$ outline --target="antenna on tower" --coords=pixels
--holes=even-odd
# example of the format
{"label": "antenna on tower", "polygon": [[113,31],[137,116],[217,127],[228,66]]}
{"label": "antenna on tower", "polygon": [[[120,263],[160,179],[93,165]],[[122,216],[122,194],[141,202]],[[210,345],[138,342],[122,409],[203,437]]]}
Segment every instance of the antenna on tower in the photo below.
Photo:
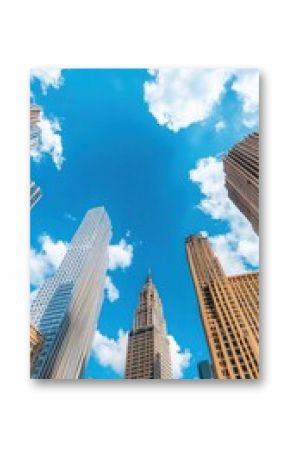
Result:
{"label": "antenna on tower", "polygon": [[148,270],[147,279],[146,277],[146,282],[152,282],[151,268],[149,268]]}

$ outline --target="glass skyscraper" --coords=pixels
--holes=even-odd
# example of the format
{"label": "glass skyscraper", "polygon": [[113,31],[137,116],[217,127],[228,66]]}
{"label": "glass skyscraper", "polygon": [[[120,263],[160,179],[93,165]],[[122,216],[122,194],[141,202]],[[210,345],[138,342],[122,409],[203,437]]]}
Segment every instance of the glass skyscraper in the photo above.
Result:
{"label": "glass skyscraper", "polygon": [[30,208],[32,209],[41,198],[42,197],[42,193],[40,187],[35,184],[35,182],[31,181],[30,186]]}
{"label": "glass skyscraper", "polygon": [[39,106],[35,105],[31,105],[30,108],[30,150],[32,154],[36,151],[40,144],[40,129],[38,125],[38,124],[40,120],[41,113],[41,109]]}
{"label": "glass skyscraper", "polygon": [[32,378],[77,379],[81,376],[91,349],[92,341],[96,325],[102,304],[106,271],[108,264],[108,248],[111,237],[111,225],[110,220],[104,208],[100,207],[88,211],[77,231],[57,272],[43,284],[31,306],[31,321],[43,337],[43,345],[32,372]]}

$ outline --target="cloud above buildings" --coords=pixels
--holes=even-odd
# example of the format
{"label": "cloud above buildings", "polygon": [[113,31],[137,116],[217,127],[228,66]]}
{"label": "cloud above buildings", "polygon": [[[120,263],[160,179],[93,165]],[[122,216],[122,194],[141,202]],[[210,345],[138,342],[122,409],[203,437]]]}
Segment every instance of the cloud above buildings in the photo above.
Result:
{"label": "cloud above buildings", "polygon": [[[117,338],[109,338],[101,333],[100,331],[96,330],[92,348],[92,353],[99,364],[103,367],[111,369],[120,376],[123,377],[125,372],[126,356],[128,337],[128,333],[122,329],[118,329]],[[189,366],[191,357],[190,351],[186,348],[183,352],[173,336],[168,336],[170,347],[172,365],[173,379],[182,379],[184,370]]]}
{"label": "cloud above buildings", "polygon": [[55,241],[47,234],[44,234],[39,237],[40,248],[38,251],[31,247],[30,254],[30,281],[32,286],[37,289],[42,285],[46,278],[52,275],[58,268],[66,253],[68,243],[61,240]]}
{"label": "cloud above buildings", "polygon": [[228,69],[158,69],[156,70],[149,70],[152,79],[144,83],[144,99],[148,106],[150,112],[155,118],[158,124],[166,127],[172,131],[176,132],[193,124],[203,122],[214,115],[215,108],[222,100],[227,89],[234,91],[237,95],[242,104],[243,115],[242,119],[243,125],[252,128],[258,124],[259,86],[259,74],[257,70],[251,69],[242,69],[238,70]]}
{"label": "cloud above buildings", "polygon": [[226,125],[224,121],[223,120],[219,120],[215,125],[215,129],[218,133],[219,132],[225,129],[226,127]]}
{"label": "cloud above buildings", "polygon": [[223,169],[223,162],[213,157],[208,157],[199,160],[194,169],[190,170],[189,175],[190,180],[198,185],[203,196],[197,207],[214,220],[222,220],[227,223],[228,229],[227,233],[211,236],[209,238],[215,252],[227,274],[236,274],[245,272],[251,269],[257,268],[259,263],[259,240],[257,236],[254,232],[251,225],[243,215],[229,199],[224,183],[225,179]]}
{"label": "cloud above buildings", "polygon": [[232,85],[232,90],[235,91],[242,102],[243,106],[243,122],[246,127],[251,128],[255,127],[258,123],[259,119],[259,72],[256,70],[240,70],[236,78]]}
{"label": "cloud above buildings", "polygon": [[111,277],[110,275],[106,275],[105,282],[105,293],[110,302],[113,302],[119,299],[120,297],[120,293],[118,289],[113,282]]}
{"label": "cloud above buildings", "polygon": [[62,140],[60,132],[61,132],[61,127],[59,122],[57,118],[50,120],[46,117],[41,110],[40,119],[36,126],[39,128],[39,143],[31,146],[30,152],[30,156],[34,161],[39,163],[45,155],[49,155],[58,170],[61,170],[64,161]]}
{"label": "cloud above buildings", "polygon": [[109,248],[109,268],[110,270],[114,270],[118,268],[126,269],[127,268],[131,265],[133,258],[133,245],[126,242],[124,238],[122,238],[119,242],[118,244],[110,245]]}
{"label": "cloud above buildings", "polygon": [[[115,271],[116,269],[120,269],[124,270],[131,266],[133,260],[134,250],[133,245],[126,242],[127,241],[123,238],[116,244],[109,245],[109,264],[108,269],[111,271]],[[120,297],[120,293],[118,289],[114,284],[110,275],[106,275],[105,290],[107,298],[112,302],[116,301]]]}
{"label": "cloud above buildings", "polygon": [[40,68],[36,69],[32,69],[30,73],[31,80],[36,79],[40,81],[42,92],[46,95],[49,87],[56,88],[54,89],[59,89],[63,83],[64,81],[63,77],[62,76],[62,70],[57,68]]}

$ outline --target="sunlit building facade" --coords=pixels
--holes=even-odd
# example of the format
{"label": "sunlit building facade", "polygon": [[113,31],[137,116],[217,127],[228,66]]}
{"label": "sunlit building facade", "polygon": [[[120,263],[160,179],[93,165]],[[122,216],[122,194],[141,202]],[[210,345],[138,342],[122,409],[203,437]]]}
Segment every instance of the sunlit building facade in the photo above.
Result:
{"label": "sunlit building facade", "polygon": [[227,189],[229,197],[237,207],[251,223],[256,234],[259,234],[259,133],[254,132],[234,146],[223,159],[223,164],[225,175],[225,185]]}
{"label": "sunlit building facade", "polygon": [[163,315],[163,310],[160,298],[156,288],[153,283],[151,275],[149,274],[139,296],[139,303],[135,315],[133,328],[128,337],[128,341],[125,376],[128,379],[172,379],[171,357],[170,354],[169,341],[167,337],[166,324]]}
{"label": "sunlit building facade", "polygon": [[102,306],[105,277],[108,264],[108,248],[111,237],[111,224],[108,216],[104,208],[100,207],[88,211],[73,238],[60,267],[52,278],[48,279],[40,289],[37,296],[31,305],[31,322],[37,328],[44,338],[42,349],[36,361],[32,374],[32,378],[74,379],[78,379],[84,370],[91,347],[96,324]]}
{"label": "sunlit building facade", "polygon": [[37,330],[34,326],[30,325],[30,371],[32,371],[36,359],[39,353],[43,343],[43,338],[42,336]]}
{"label": "sunlit building facade", "polygon": [[259,273],[249,273],[237,276],[226,276],[220,263],[214,254],[207,238],[200,235],[191,235],[186,240],[186,248],[189,265],[195,287],[201,315],[212,359],[214,376],[219,379],[257,379],[259,374]]}

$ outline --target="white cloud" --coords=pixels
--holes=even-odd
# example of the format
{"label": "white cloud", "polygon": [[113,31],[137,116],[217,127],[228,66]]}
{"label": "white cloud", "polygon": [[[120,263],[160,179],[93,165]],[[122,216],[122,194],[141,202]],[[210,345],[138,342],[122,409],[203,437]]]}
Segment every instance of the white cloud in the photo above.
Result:
{"label": "white cloud", "polygon": [[224,121],[223,120],[219,120],[215,125],[215,128],[217,132],[219,132],[226,128],[226,125]]}
{"label": "white cloud", "polygon": [[118,332],[118,336],[116,340],[113,339],[101,334],[98,330],[96,330],[93,342],[92,349],[93,354],[101,366],[111,369],[121,376],[125,375],[124,374],[126,355],[128,337],[128,333],[120,329]]}
{"label": "white cloud", "polygon": [[[116,244],[109,245],[109,261],[108,270],[113,271],[117,269],[124,269],[128,268],[132,264],[133,258],[133,245],[128,243],[127,243],[125,239],[122,239]],[[110,302],[113,302],[119,299],[120,293],[118,289],[114,284],[112,280],[111,276],[107,275],[105,282],[105,293]],[[127,238],[130,234],[130,230],[126,232]]]}
{"label": "white cloud", "polygon": [[133,258],[133,245],[129,244],[124,240],[126,239],[121,239],[119,243],[118,244],[110,245],[109,248],[109,268],[110,270],[114,270],[118,268],[122,268],[123,269],[127,268],[131,265]]}
{"label": "white cloud", "polygon": [[150,74],[155,77],[152,81],[146,81],[144,85],[144,96],[145,100],[148,104],[149,110],[160,125],[165,125],[171,130],[175,132],[187,127],[193,123],[197,123],[206,119],[210,116],[215,105],[220,101],[221,97],[225,90],[224,85],[231,75],[231,71],[218,69],[162,69],[154,71],[150,70]]}
{"label": "white cloud", "polygon": [[76,221],[77,219],[77,218],[73,216],[73,215],[69,213],[65,213],[64,217],[69,220],[72,221]]}
{"label": "white cloud", "polygon": [[[253,127],[257,125],[258,113],[259,95],[258,82],[259,76],[257,70],[231,69],[161,69],[157,70],[149,70],[152,80],[144,82],[144,99],[148,106],[150,112],[155,118],[160,125],[163,125],[175,132],[187,127],[194,123],[198,123],[204,121],[214,114],[215,106],[219,104],[226,90],[226,83],[231,80],[233,82],[228,84],[228,89],[233,89],[238,95],[243,104],[243,110],[244,116],[242,120],[244,124],[249,127]],[[222,122],[220,121],[218,126],[217,131],[222,129]]]}
{"label": "white cloud", "polygon": [[45,154],[50,155],[57,169],[60,170],[64,161],[63,152],[62,140],[60,135],[61,129],[59,122],[56,118],[50,120],[44,116],[42,111],[40,115],[40,120],[37,125],[40,131],[40,141],[38,145],[33,145],[31,149],[30,154],[32,158],[35,162],[39,162]]}
{"label": "white cloud", "polygon": [[115,285],[113,283],[111,277],[107,275],[105,281],[105,291],[107,296],[111,303],[119,299],[120,295],[119,291]]}
{"label": "white cloud", "polygon": [[243,121],[244,125],[250,128],[254,127],[258,124],[259,116],[259,72],[254,69],[249,70],[241,70],[236,73],[236,79],[232,85],[232,89],[237,93],[243,104],[243,110],[244,114]]}
{"label": "white cloud", "polygon": [[215,220],[225,220],[230,230],[224,234],[209,237],[214,250],[227,274],[236,274],[248,271],[248,264],[254,269],[258,267],[259,261],[259,241],[250,224],[247,220],[231,201],[228,197],[227,191],[224,185],[224,175],[222,162],[213,157],[208,157],[198,161],[196,168],[190,171],[189,176],[191,181],[196,182],[199,186],[204,197],[201,201],[198,206],[201,210]]}
{"label": "white cloud", "polygon": [[192,355],[188,349],[185,349],[183,352],[173,336],[169,335],[168,337],[169,341],[171,358],[172,368],[172,374],[174,379],[179,379],[183,377],[183,371],[189,366]]}
{"label": "white cloud", "polygon": [[39,69],[32,69],[31,72],[31,79],[32,79],[36,78],[40,80],[42,91],[45,95],[47,92],[48,87],[52,87],[58,90],[63,83],[63,78],[61,73],[61,69],[55,68],[41,68]]}
{"label": "white cloud", "polygon": [[47,235],[45,234],[39,237],[39,241],[41,245],[41,249],[37,251],[33,248],[31,248],[30,255],[30,281],[33,286],[37,288],[43,283],[48,276],[52,275],[56,271],[64,257],[67,249],[67,243],[60,240],[58,241],[54,241]]}

